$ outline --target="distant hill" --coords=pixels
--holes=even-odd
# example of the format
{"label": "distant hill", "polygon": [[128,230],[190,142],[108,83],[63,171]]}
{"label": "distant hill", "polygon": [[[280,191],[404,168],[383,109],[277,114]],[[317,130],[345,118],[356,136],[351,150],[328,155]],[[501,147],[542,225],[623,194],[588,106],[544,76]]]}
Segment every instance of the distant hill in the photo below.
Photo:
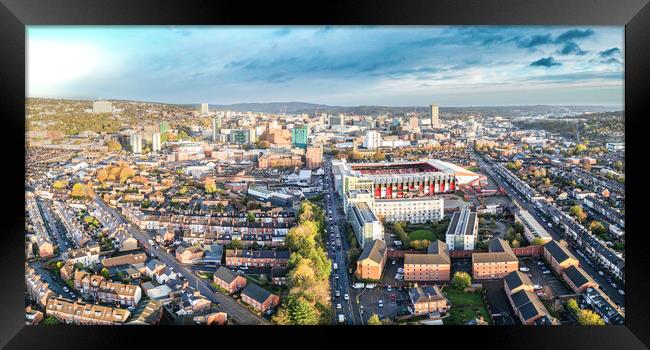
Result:
{"label": "distant hill", "polygon": [[[336,114],[343,113],[361,115],[378,115],[382,114],[397,115],[402,115],[409,112],[427,113],[430,106],[405,106],[401,107],[385,106],[336,106],[298,102],[270,102],[268,103],[245,103],[222,105],[210,104],[210,109],[229,110],[241,112],[253,112],[298,114],[303,113],[311,114],[318,113]],[[516,116],[524,116],[534,114],[555,114],[618,111],[622,108],[599,106],[560,106],[538,105],[531,105],[527,106],[487,106],[465,107],[440,107],[440,113],[449,115],[470,114]]]}

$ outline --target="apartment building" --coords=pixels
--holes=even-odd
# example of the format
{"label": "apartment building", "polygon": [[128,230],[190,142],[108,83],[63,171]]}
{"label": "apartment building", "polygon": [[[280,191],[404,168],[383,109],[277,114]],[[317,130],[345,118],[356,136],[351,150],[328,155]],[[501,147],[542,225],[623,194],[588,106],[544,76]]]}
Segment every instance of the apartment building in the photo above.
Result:
{"label": "apartment building", "polygon": [[220,267],[213,273],[213,280],[216,284],[230,293],[233,293],[245,287],[247,283],[247,279],[240,275],[233,273],[231,270],[224,267]]}
{"label": "apartment building", "polygon": [[234,250],[226,250],[226,258],[225,266],[230,267],[248,266],[251,267],[287,267],[290,255],[290,251],[262,250],[240,250],[236,249]]}
{"label": "apartment building", "polygon": [[475,242],[478,232],[478,226],[477,213],[472,211],[467,208],[463,208],[459,212],[455,212],[452,217],[450,224],[447,229],[445,237],[447,246],[449,250],[474,250]]}
{"label": "apartment building", "polygon": [[244,289],[241,294],[241,300],[252,307],[256,310],[260,312],[265,312],[269,309],[279,305],[280,301],[280,297],[277,295],[271,293],[265,289],[254,284],[248,284]]}
{"label": "apartment building", "polygon": [[472,273],[474,279],[499,279],[504,277],[510,273],[518,270],[518,259],[507,242],[499,238],[497,238],[490,241],[487,253],[472,253]]}
{"label": "apartment building", "polygon": [[380,280],[387,258],[387,250],[386,243],[382,240],[373,240],[371,243],[366,245],[357,261],[357,266],[355,274],[356,274],[358,278],[365,280]]}
{"label": "apartment building", "polygon": [[435,312],[443,313],[447,311],[448,307],[448,302],[436,285],[431,286],[410,288],[409,291],[410,305],[409,310],[415,315],[423,315]]}
{"label": "apartment building", "polygon": [[544,244],[543,256],[557,274],[561,275],[564,269],[568,268],[570,266],[579,266],[579,261],[569,251],[566,247],[559,242],[554,240],[552,240]]}
{"label": "apartment building", "polygon": [[404,281],[446,281],[450,279],[450,274],[451,262],[448,251],[447,246],[444,242],[437,240],[429,245],[427,249],[427,254],[404,254]]}

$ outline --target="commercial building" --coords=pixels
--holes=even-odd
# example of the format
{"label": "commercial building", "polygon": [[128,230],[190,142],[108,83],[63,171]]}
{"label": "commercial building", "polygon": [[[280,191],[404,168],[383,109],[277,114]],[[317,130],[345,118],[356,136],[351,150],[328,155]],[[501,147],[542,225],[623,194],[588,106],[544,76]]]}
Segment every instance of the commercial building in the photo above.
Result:
{"label": "commercial building", "polygon": [[409,288],[409,294],[410,304],[409,309],[413,315],[424,315],[435,312],[442,313],[447,311],[448,307],[448,302],[441,292],[437,285],[432,286]]}
{"label": "commercial building", "polygon": [[202,103],[200,109],[200,113],[203,115],[207,115],[209,112],[209,107],[208,103]]}
{"label": "commercial building", "polygon": [[387,258],[387,250],[386,243],[382,240],[375,240],[366,245],[357,261],[357,268],[355,273],[358,278],[364,280],[380,280]]}
{"label": "commercial building", "polygon": [[350,216],[350,222],[360,247],[364,248],[366,243],[375,240],[382,240],[384,231],[383,226],[366,202],[352,203],[352,211]]}
{"label": "commercial building", "polygon": [[54,297],[49,299],[46,309],[46,314],[55,318],[61,322],[68,324],[95,325],[123,325],[130,315],[129,311],[125,309],[96,305],[82,302],[76,302],[61,298]]}
{"label": "commercial building", "polygon": [[427,249],[427,254],[404,254],[404,281],[446,281],[450,279],[451,262],[446,244],[439,240],[431,243]]}
{"label": "commercial building", "polygon": [[309,130],[308,126],[298,126],[291,129],[291,137],[292,145],[296,147],[306,149],[308,142]]}
{"label": "commercial building", "polygon": [[515,222],[521,223],[524,227],[524,236],[530,244],[537,240],[541,244],[545,244],[553,239],[544,227],[526,210],[521,209],[516,211],[514,216]]}
{"label": "commercial building", "polygon": [[489,252],[483,253],[472,253],[472,273],[474,279],[497,279],[502,278],[510,273],[518,270],[518,259],[507,242],[499,238],[495,238],[489,242],[488,248]]}
{"label": "commercial building", "polygon": [[306,161],[306,167],[310,169],[314,169],[322,167],[323,163],[323,148],[322,144],[314,146],[307,146],[305,155]]}
{"label": "commercial building", "polygon": [[212,141],[218,141],[221,128],[221,116],[214,116],[211,121]]}
{"label": "commercial building", "polygon": [[138,133],[132,133],[130,138],[130,142],[131,148],[133,154],[141,154],[142,152],[142,137],[143,136]]}
{"label": "commercial building", "polygon": [[366,133],[363,143],[363,147],[367,149],[376,149],[380,147],[381,147],[381,135],[378,131],[374,130],[368,130]]}
{"label": "commercial building", "polygon": [[154,133],[152,136],[152,151],[155,152],[160,152],[161,150],[161,134],[159,133]]}
{"label": "commercial building", "polygon": [[345,115],[341,114],[340,114],[337,116],[333,115],[329,117],[329,123],[330,127],[339,126],[343,126],[345,123]]}
{"label": "commercial building", "polygon": [[439,126],[439,106],[437,105],[431,104],[430,107],[430,111],[431,127],[434,128],[438,126]]}
{"label": "commercial building", "polygon": [[112,113],[113,110],[112,103],[108,101],[94,101],[93,104],[93,113]]}
{"label": "commercial building", "polygon": [[255,142],[256,138],[255,129],[251,128],[252,129],[232,129],[230,136],[230,142],[236,144],[251,144]]}
{"label": "commercial building", "polygon": [[478,226],[477,213],[471,211],[466,207],[457,212],[455,212],[452,217],[450,224],[446,232],[446,243],[450,251],[451,250],[474,250],[475,242],[478,232]]}
{"label": "commercial building", "polygon": [[554,240],[552,240],[544,244],[543,255],[546,261],[550,264],[553,269],[557,274],[561,275],[564,269],[568,268],[570,266],[579,266],[579,262],[569,251],[565,246]]}

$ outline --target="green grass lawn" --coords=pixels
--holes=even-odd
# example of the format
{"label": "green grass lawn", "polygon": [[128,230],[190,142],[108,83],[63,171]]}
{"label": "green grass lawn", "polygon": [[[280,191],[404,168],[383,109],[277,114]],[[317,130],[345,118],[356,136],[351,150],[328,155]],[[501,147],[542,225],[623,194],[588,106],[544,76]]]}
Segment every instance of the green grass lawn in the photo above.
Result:
{"label": "green grass lawn", "polygon": [[451,306],[448,316],[443,319],[444,324],[449,325],[463,325],[470,320],[482,316],[485,321],[491,322],[488,311],[481,294],[477,292],[473,293],[468,293],[452,288],[445,288],[444,293],[448,299]]}
{"label": "green grass lawn", "polygon": [[410,240],[421,240],[425,239],[431,241],[435,240],[436,236],[434,234],[431,230],[422,229],[418,229],[418,230],[413,231],[408,234]]}

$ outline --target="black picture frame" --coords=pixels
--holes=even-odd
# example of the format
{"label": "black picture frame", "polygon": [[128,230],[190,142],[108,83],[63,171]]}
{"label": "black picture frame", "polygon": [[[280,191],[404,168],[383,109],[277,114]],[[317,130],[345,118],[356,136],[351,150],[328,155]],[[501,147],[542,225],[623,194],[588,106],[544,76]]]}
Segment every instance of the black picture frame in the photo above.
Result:
{"label": "black picture frame", "polygon": [[[650,323],[646,314],[650,309],[647,293],[650,289],[648,274],[650,260],[644,235],[645,195],[644,162],[646,158],[644,146],[645,120],[649,115],[647,88],[650,84],[650,7],[647,0],[574,0],[570,2],[559,0],[534,1],[530,0],[378,1],[269,2],[255,3],[240,1],[204,1],[196,0],[171,2],[124,0],[100,1],[66,0],[0,0],[0,82],[3,92],[0,96],[0,107],[6,142],[3,146],[4,166],[2,241],[0,248],[2,285],[0,302],[3,306],[0,344],[9,348],[96,348],[113,347],[232,346],[248,348],[255,346],[346,346],[390,346],[430,346],[506,348],[587,349],[641,349],[650,344]],[[598,327],[569,326],[553,327],[393,327],[389,328],[357,327],[214,327],[89,327],[79,326],[25,327],[22,300],[24,296],[23,201],[25,110],[25,25],[97,25],[222,24],[254,25],[258,24],[435,25],[625,25],[625,35],[626,201],[626,233],[626,325]]]}

